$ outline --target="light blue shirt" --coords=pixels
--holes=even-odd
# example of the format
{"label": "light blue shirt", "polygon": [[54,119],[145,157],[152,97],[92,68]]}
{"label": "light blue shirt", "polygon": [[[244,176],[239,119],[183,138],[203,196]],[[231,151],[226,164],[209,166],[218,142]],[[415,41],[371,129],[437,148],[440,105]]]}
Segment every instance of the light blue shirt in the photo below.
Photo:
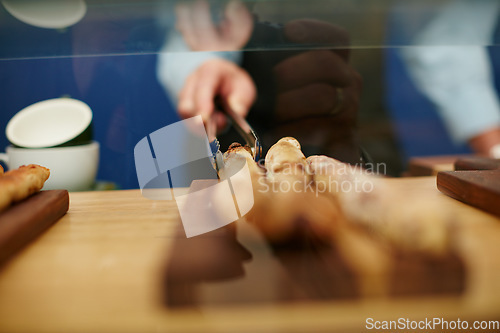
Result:
{"label": "light blue shirt", "polygon": [[496,0],[456,0],[445,5],[442,9],[418,35],[413,46],[404,49],[400,52],[407,64],[410,74],[416,85],[436,106],[454,140],[461,143],[487,130],[500,125],[500,105],[498,96],[494,86],[491,63],[485,46],[491,45],[500,7],[500,2]]}

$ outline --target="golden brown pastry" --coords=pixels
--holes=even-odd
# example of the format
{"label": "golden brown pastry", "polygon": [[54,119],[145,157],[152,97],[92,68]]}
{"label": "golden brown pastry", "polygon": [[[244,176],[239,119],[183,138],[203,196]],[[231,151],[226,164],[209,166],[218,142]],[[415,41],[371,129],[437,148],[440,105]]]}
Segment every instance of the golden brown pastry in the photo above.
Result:
{"label": "golden brown pastry", "polygon": [[[250,220],[259,219],[261,215],[265,214],[266,206],[266,202],[268,199],[268,192],[266,191],[267,183],[264,169],[257,165],[248,147],[244,147],[237,143],[233,143],[224,154],[224,173],[223,177],[230,177],[233,189],[238,189],[238,193],[241,195],[253,196],[253,207],[245,217]],[[247,165],[250,173],[252,188],[247,188],[248,183],[244,177],[234,176],[240,171],[241,171],[245,164]],[[240,202],[247,202],[252,201],[252,198],[249,197],[245,198],[238,198]]]}
{"label": "golden brown pastry", "polygon": [[13,203],[24,199],[41,190],[45,182],[49,177],[50,173],[49,169],[38,165],[30,164],[32,165],[22,166],[17,169],[6,172],[0,179],[0,211],[4,210]]}
{"label": "golden brown pastry", "polygon": [[1,177],[4,173],[4,170],[2,166],[0,164],[0,175]]}
{"label": "golden brown pastry", "polygon": [[290,137],[284,137],[270,148],[266,156],[265,165],[267,172],[266,193],[268,198],[263,202],[266,206],[265,213],[261,218],[254,221],[265,236],[274,241],[284,241],[303,236],[311,237],[322,240],[329,241],[339,222],[342,218],[335,202],[324,196],[318,194],[313,190],[312,177],[308,162],[302,152],[298,141]]}
{"label": "golden brown pastry", "polygon": [[[258,227],[266,237],[273,241],[285,241],[305,233],[329,242],[335,242],[349,246],[350,242],[339,240],[338,232],[348,235],[358,234],[343,229],[361,226],[373,236],[399,249],[441,255],[448,253],[451,247],[452,223],[455,217],[446,213],[426,198],[412,198],[410,193],[387,186],[387,180],[360,168],[351,166],[326,156],[312,156],[306,159],[300,149],[300,144],[293,138],[287,137],[278,141],[267,153],[265,162],[266,172],[254,162],[250,151],[240,145],[233,145],[225,155],[226,171],[230,176],[242,168],[243,163],[247,163],[251,173],[254,199],[254,207],[246,217]],[[340,227],[345,231],[338,231]]]}
{"label": "golden brown pastry", "polygon": [[237,172],[243,167],[244,163],[248,162],[248,164],[251,174],[256,177],[251,179],[254,181],[258,181],[258,177],[263,176],[265,171],[259,167],[254,161],[253,157],[249,148],[245,147],[238,143],[233,143],[224,154],[224,167],[227,175],[230,176],[234,175]]}
{"label": "golden brown pastry", "polygon": [[265,166],[267,170],[267,179],[271,182],[277,182],[275,183],[285,182],[289,183],[294,182],[295,186],[307,184],[312,180],[312,176],[308,164],[304,155],[301,150],[300,143],[295,139],[290,137],[286,137],[281,139],[269,149],[265,159]]}
{"label": "golden brown pastry", "polygon": [[398,248],[404,250],[443,255],[450,251],[451,245],[451,230],[453,221],[456,217],[451,215],[438,207],[431,199],[419,197],[413,197],[410,191],[396,190],[386,185],[387,179],[374,175],[363,169],[349,166],[329,157],[323,156],[312,156],[307,159],[314,174],[315,185],[322,184],[320,188],[326,188],[325,192],[338,201],[343,214],[350,222],[364,227],[373,232],[379,237],[387,240]]}
{"label": "golden brown pastry", "polygon": [[390,247],[379,241],[364,230],[352,224],[342,224],[333,237],[332,242],[336,244],[336,248],[346,264],[354,274],[353,277],[358,291],[360,295],[367,297],[388,295],[390,287],[392,269],[394,264]]}

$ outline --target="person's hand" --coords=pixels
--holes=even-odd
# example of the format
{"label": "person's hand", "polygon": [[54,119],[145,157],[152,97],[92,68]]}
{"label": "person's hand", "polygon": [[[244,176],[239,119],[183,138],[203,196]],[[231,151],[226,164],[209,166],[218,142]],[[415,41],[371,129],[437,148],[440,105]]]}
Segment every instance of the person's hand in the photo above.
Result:
{"label": "person's hand", "polygon": [[225,8],[221,22],[217,23],[213,22],[210,9],[210,6],[206,0],[198,0],[193,3],[188,3],[184,2],[177,5],[176,10],[177,22],[176,26],[191,49],[195,51],[230,51],[237,50],[244,46],[250,38],[253,28],[253,19],[251,14],[242,2],[235,0],[230,1]]}
{"label": "person's hand", "polygon": [[349,65],[349,38],[347,32],[338,26],[323,22],[303,19],[290,22],[284,28],[285,37],[292,42],[300,44],[310,44],[324,46],[320,49],[315,49],[290,56],[276,65],[273,70],[277,93],[275,104],[275,119],[278,125],[275,132],[278,136],[283,135],[296,135],[306,145],[319,147],[323,153],[336,154],[337,157],[345,156],[345,160],[355,160],[359,159],[358,148],[353,139],[353,134],[356,124],[362,86],[361,76]]}
{"label": "person's hand", "polygon": [[348,50],[339,48],[348,46],[349,42],[347,33],[339,27],[324,22],[309,20],[297,20],[289,23],[285,26],[284,31],[286,38],[295,43],[303,43],[323,45],[326,47],[338,45],[339,49],[328,49],[308,51],[288,58],[279,63],[274,69],[277,90],[276,113],[277,120],[283,122],[300,119],[305,117],[329,115],[346,120],[355,121],[361,90],[361,77],[348,63]]}
{"label": "person's hand", "polygon": [[474,137],[469,140],[469,144],[476,153],[494,158],[500,158],[500,127],[495,127],[491,129],[486,131],[485,131]]}
{"label": "person's hand", "polygon": [[[226,60],[217,58],[209,60],[204,63],[193,72],[187,79],[179,96],[178,112],[181,117],[186,118],[201,115],[205,123],[214,111],[214,97],[219,96],[237,113],[244,117],[246,116],[256,97],[256,88],[251,78],[248,73],[233,63]],[[217,111],[216,120],[218,130],[223,129],[226,125],[227,121],[225,116]]]}

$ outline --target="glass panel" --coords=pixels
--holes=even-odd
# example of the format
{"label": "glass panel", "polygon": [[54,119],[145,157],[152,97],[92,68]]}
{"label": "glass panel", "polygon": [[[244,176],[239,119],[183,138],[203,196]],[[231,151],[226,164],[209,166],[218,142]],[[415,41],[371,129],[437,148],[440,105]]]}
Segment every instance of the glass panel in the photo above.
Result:
{"label": "glass panel", "polygon": [[[228,25],[227,10],[242,11],[238,8],[226,9],[227,1],[211,0],[204,9],[192,1],[157,0],[153,1],[127,0],[3,0],[0,6],[0,39],[2,43],[0,59],[7,59],[101,55],[146,54],[160,52],[183,52],[188,50],[205,51],[262,50],[346,47],[358,48],[421,45],[494,45],[491,35],[472,28],[468,33],[461,34],[452,27],[450,31],[442,30],[428,40],[420,35],[423,26],[447,12],[451,22],[461,22],[464,27],[483,24],[484,12],[495,12],[498,8],[497,0],[468,1],[432,0],[412,0],[400,1],[378,0],[291,0],[245,1],[244,5],[251,18],[249,22],[241,15]],[[235,44],[223,43],[209,45],[203,39],[190,48],[183,43],[174,41],[186,37],[186,22],[190,22],[203,33],[198,33],[200,39],[206,38],[212,31],[206,21],[207,17],[217,24],[224,23],[219,32],[225,29],[230,39],[239,33],[244,35],[249,23],[252,35]],[[318,28],[307,35],[297,27],[293,29],[290,23],[302,19],[313,19],[338,26],[339,31]],[[350,35],[349,39],[340,33],[344,30]]]}
{"label": "glass panel", "polygon": [[[135,145],[150,133],[181,119],[179,95],[186,90],[187,77],[215,58],[221,59],[226,69],[238,67],[251,77],[250,89],[244,97],[249,121],[267,148],[284,135],[298,138],[306,154],[325,154],[345,161],[359,162],[359,158],[385,164],[383,172],[396,177],[406,170],[410,157],[425,155],[471,153],[470,139],[482,129],[495,128],[500,121],[497,81],[500,76],[498,19],[500,2],[496,0],[253,0],[237,6],[232,1],[208,0],[204,2],[161,0],[1,0],[0,6],[0,76],[3,85],[0,94],[0,151],[10,144],[4,132],[8,122],[18,111],[36,102],[59,97],[71,97],[87,103],[93,111],[93,136],[101,145],[98,180],[110,181],[123,188],[138,188],[133,155]],[[223,151],[232,142],[242,140],[230,130],[219,133]],[[211,96],[195,107],[193,114],[212,111],[215,107]],[[206,68],[209,77],[217,78],[216,64]],[[208,85],[198,77],[195,85],[202,87]],[[216,94],[223,95],[226,91],[219,85]]]}

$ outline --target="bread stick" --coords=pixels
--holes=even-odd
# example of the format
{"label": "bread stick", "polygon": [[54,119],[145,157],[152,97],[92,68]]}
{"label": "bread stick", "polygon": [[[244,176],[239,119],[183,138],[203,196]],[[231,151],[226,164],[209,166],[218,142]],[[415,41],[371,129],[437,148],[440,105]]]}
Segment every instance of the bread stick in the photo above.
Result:
{"label": "bread stick", "polygon": [[17,169],[6,172],[0,178],[0,211],[4,210],[13,203],[24,199],[41,190],[50,173],[49,169],[38,165],[30,164],[32,165],[22,166]]}

